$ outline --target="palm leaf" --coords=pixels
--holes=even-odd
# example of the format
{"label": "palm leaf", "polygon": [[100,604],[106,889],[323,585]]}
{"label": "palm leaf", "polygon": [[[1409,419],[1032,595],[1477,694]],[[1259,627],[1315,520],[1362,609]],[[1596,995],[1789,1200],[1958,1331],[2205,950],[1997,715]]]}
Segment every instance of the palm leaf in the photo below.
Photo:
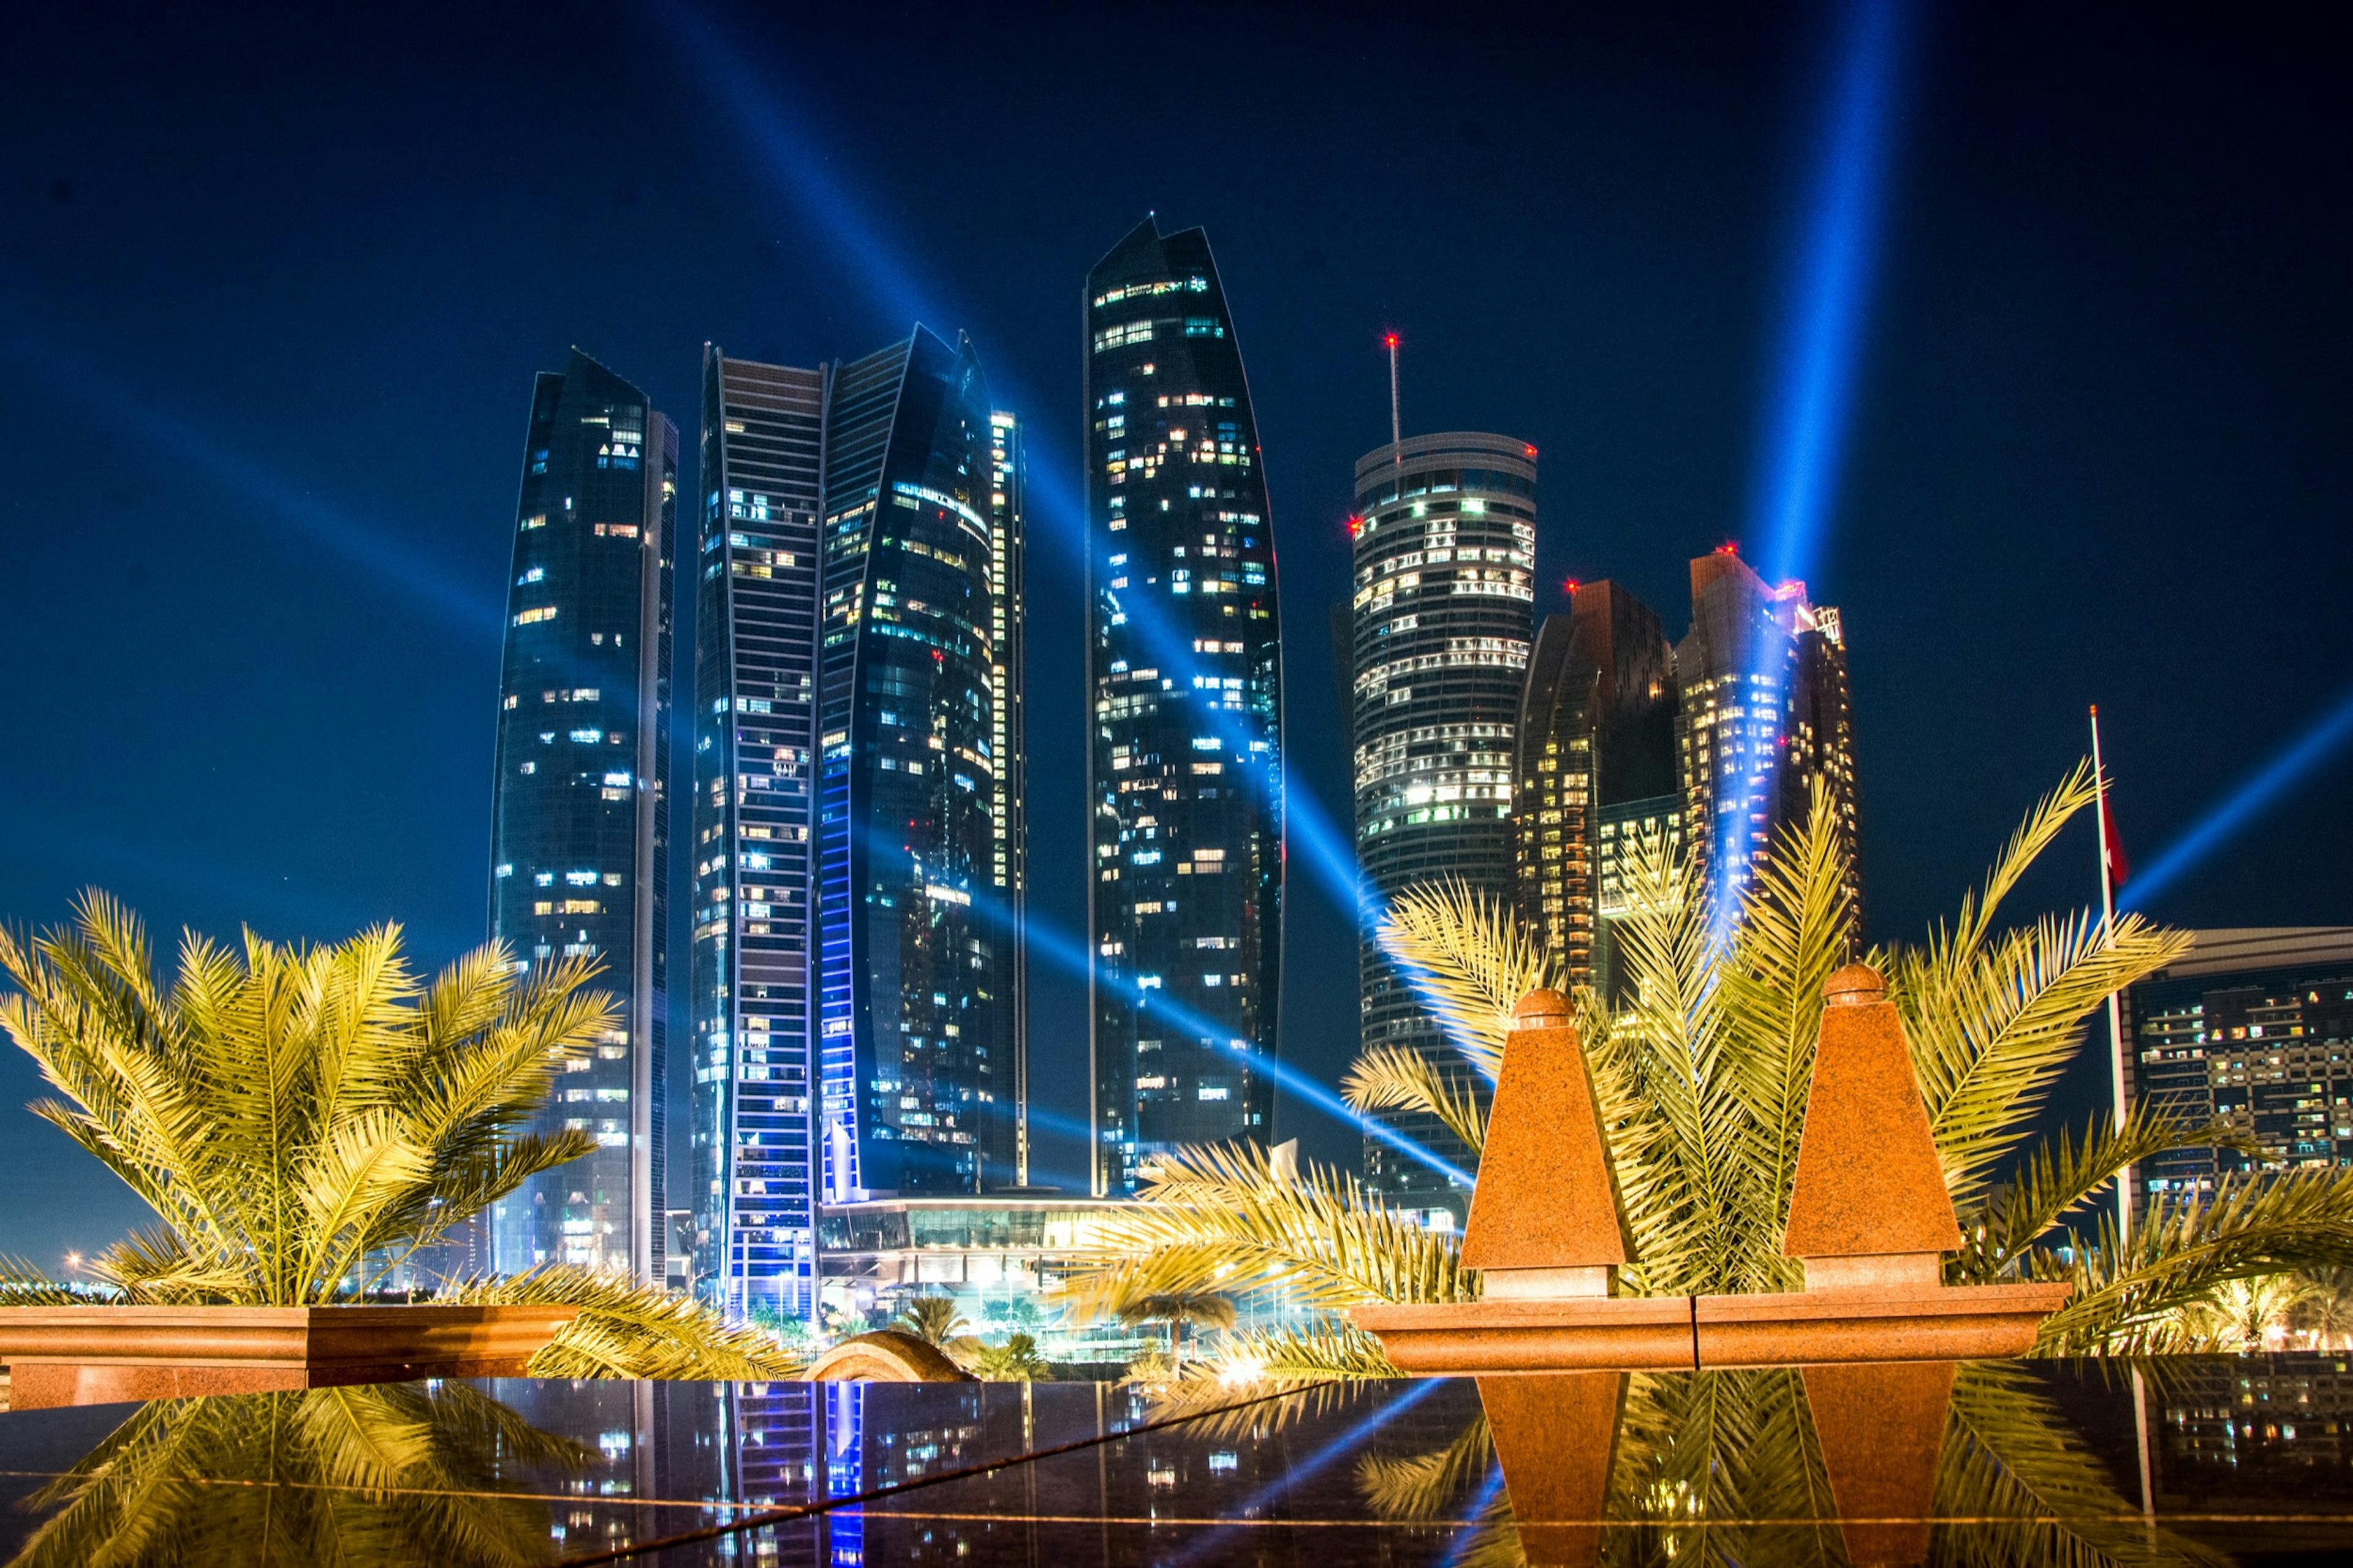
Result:
{"label": "palm leaf", "polygon": [[1486,1113],[1467,1073],[1450,1070],[1410,1047],[1384,1043],[1365,1048],[1341,1083],[1343,1098],[1351,1108],[1365,1112],[1387,1110],[1418,1110],[1435,1118],[1468,1147],[1474,1156],[1483,1151]]}

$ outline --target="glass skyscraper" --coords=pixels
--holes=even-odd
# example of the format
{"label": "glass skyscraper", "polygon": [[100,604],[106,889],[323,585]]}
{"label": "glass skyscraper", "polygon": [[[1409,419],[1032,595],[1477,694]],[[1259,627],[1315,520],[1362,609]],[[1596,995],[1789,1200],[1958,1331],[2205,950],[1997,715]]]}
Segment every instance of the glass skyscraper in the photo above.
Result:
{"label": "glass skyscraper", "polygon": [[620,1001],[620,1019],[563,1079],[539,1126],[591,1131],[596,1152],[535,1178],[492,1207],[490,1265],[505,1274],[560,1262],[656,1285],[664,1274],[669,718],[677,431],[638,389],[575,349],[564,374],[542,373],[534,386],[522,474],[498,717],[492,836],[491,930],[522,965],[581,955],[603,966],[596,984]]}
{"label": "glass skyscraper", "polygon": [[1569,983],[1614,994],[1619,978],[1609,958],[1607,920],[1629,908],[1635,854],[1644,835],[1660,835],[1670,851],[1680,851],[1682,807],[1675,766],[1673,652],[1656,614],[1620,584],[1605,581],[1577,586],[1570,613],[1547,617],[1537,633],[1522,699],[1515,761],[1516,904],[1523,927],[1558,960]]}
{"label": "glass skyscraper", "polygon": [[1092,1185],[1098,1195],[1131,1193],[1148,1157],[1173,1145],[1269,1136],[1273,1086],[1253,1064],[1276,1051],[1282,948],[1282,795],[1278,599],[1271,518],[1252,409],[1232,321],[1205,234],[1197,228],[1164,237],[1147,218],[1093,268],[1083,301],[1089,559],[1091,1025]]}
{"label": "glass skyscraper", "polygon": [[886,1194],[969,1193],[1016,1180],[1019,1047],[1016,915],[1020,862],[1019,799],[999,784],[998,747],[1018,742],[1018,608],[999,609],[999,583],[1018,595],[1018,427],[991,412],[975,353],[920,328],[906,341],[849,363],[803,371],[706,355],[696,800],[695,1148],[706,1295],[807,1313],[816,1291],[814,1204]]}
{"label": "glass skyscraper", "polygon": [[[1417,885],[1454,879],[1509,907],[1513,893],[1513,746],[1533,618],[1536,463],[1535,447],[1500,435],[1447,432],[1383,446],[1357,460],[1355,474],[1352,714],[1356,853],[1368,899],[1360,958],[1360,1023],[1364,1046],[1400,1045],[1481,1092],[1430,1010],[1370,940],[1383,901]],[[1368,1136],[1363,1150],[1367,1184],[1396,1207],[1462,1209],[1468,1196],[1424,1164]],[[1468,1172],[1476,1157],[1433,1116],[1392,1111],[1374,1113],[1415,1142]]]}
{"label": "glass skyscraper", "polygon": [[1016,1114],[1009,1123],[1002,1117],[990,1119],[990,1133],[1010,1142],[990,1155],[992,1181],[1019,1186],[1029,1184],[1026,768],[1026,697],[1021,678],[1026,654],[1025,520],[1026,462],[1021,429],[1014,414],[991,414],[991,637],[994,652],[991,745],[995,765],[992,807],[994,845],[992,879],[1000,905],[1000,952],[1010,966],[1001,973],[996,1055],[1001,1078],[1009,1063]]}
{"label": "glass skyscraper", "polygon": [[1694,870],[1721,907],[1737,900],[1750,884],[1754,862],[1783,827],[1804,821],[1814,781],[1820,779],[1842,832],[1850,869],[1847,890],[1852,930],[1862,927],[1855,753],[1842,622],[1837,609],[1810,603],[1802,581],[1768,585],[1728,545],[1690,563],[1693,610],[1692,629],[1674,651],[1677,760]]}

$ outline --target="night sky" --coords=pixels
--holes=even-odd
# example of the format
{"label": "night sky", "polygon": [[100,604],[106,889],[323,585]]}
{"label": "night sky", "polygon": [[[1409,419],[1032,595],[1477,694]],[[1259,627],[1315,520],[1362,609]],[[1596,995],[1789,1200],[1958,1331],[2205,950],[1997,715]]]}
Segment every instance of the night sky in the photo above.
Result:
{"label": "night sky", "polygon": [[[1638,7],[1533,21],[1445,6],[1428,23],[1210,6],[1094,8],[1022,22],[977,7],[618,8],[594,3],[523,14],[409,5],[375,16],[57,5],[15,15],[0,61],[0,918],[45,923],[90,883],[122,894],[156,927],[326,940],[392,918],[434,965],[483,938],[499,626],[531,379],[576,343],[646,387],[693,447],[700,347],[797,363],[860,354],[923,323],[973,334],[997,395],[1033,426],[1030,704],[1033,910],[1067,932],[1083,930],[1082,595],[1076,516],[1082,283],[1088,267],[1143,216],[1209,231],[1252,382],[1279,541],[1292,784],[1345,823],[1348,762],[1326,616],[1346,592],[1351,463],[1388,437],[1383,331],[1403,335],[1405,428],[1501,430],[1542,447],[1539,612],[1562,607],[1561,579],[1622,579],[1683,632],[1686,558],[1751,532],[1841,36],[1837,9]],[[2243,5],[2169,19],[2143,5],[1915,7],[1890,73],[1883,191],[1811,592],[1844,610],[1855,698],[1871,934],[1909,938],[1954,904],[2024,808],[2084,752],[2085,705],[2101,704],[2126,841],[2145,864],[2346,700],[2352,676],[2352,55],[2318,19]],[[2151,905],[2187,926],[2352,921],[2351,748],[2331,754]],[[44,1261],[117,1237],[139,1206],[55,1131],[0,1111],[0,1248]],[[1293,854],[1283,1019],[1286,1055],[1331,1082],[1355,1045],[1352,921]],[[1032,1054],[1041,1111],[1084,1119],[1083,986],[1039,962]],[[2096,898],[2092,835],[2076,829],[2020,900],[2021,914]],[[1354,1134],[1286,1101],[1282,1131],[1353,1163]],[[36,1074],[6,1051],[0,1105],[33,1098]],[[1077,1143],[1047,1138],[1039,1179],[1079,1167]],[[2080,1115],[2105,1070],[2068,1087]]]}

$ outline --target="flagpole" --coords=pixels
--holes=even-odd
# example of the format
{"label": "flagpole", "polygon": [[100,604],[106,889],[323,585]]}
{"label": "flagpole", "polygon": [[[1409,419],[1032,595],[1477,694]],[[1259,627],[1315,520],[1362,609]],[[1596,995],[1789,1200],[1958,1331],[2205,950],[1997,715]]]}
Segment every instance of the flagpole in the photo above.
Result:
{"label": "flagpole", "polygon": [[[2111,940],[2116,915],[2110,847],[2113,839],[2108,813],[2107,783],[2102,762],[2096,704],[2090,708],[2092,754],[2095,773],[2099,869],[2103,909],[2103,941]],[[2111,1069],[2116,1129],[2121,1134],[2127,1117],[2125,1049],[2118,994],[2112,990],[2105,998],[2111,1037]],[[2119,1244],[2129,1243],[2131,1233],[2131,1168],[2128,1164],[2118,1173],[2116,1195]]]}

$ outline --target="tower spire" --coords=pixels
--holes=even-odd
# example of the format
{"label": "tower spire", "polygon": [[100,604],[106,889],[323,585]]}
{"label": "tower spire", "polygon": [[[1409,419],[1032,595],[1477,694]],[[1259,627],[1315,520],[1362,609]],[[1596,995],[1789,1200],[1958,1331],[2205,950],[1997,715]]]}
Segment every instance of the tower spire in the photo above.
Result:
{"label": "tower spire", "polygon": [[1394,465],[1401,468],[1402,464],[1398,370],[1398,337],[1394,331],[1385,335],[1389,363],[1389,384],[1392,418],[1392,449]]}

